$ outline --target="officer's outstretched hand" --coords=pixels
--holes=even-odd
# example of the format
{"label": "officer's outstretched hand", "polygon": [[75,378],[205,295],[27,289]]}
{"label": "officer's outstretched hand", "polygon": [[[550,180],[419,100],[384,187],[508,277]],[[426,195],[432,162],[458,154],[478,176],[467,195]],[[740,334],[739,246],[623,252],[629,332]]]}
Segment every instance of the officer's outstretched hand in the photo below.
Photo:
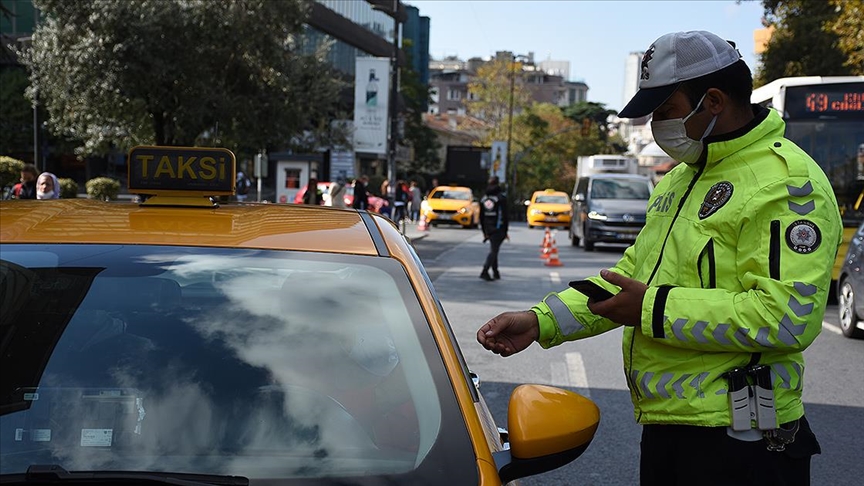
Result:
{"label": "officer's outstretched hand", "polygon": [[477,340],[485,348],[504,357],[520,352],[530,346],[539,336],[539,324],[535,313],[531,311],[521,311],[517,312],[507,312],[500,314],[487,322],[477,331]]}
{"label": "officer's outstretched hand", "polygon": [[604,269],[600,271],[600,276],[608,282],[622,289],[613,297],[600,302],[592,302],[588,304],[589,310],[593,313],[607,318],[619,324],[626,326],[641,326],[642,303],[648,286],[641,282]]}

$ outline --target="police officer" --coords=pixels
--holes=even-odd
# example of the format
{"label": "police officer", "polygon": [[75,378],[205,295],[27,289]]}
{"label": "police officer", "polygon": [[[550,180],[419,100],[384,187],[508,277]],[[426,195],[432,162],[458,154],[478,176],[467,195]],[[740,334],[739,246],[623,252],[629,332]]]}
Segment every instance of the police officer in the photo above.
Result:
{"label": "police officer", "polygon": [[[485,194],[480,202],[481,220],[481,226],[484,236],[484,242],[489,241],[490,249],[479,278],[488,281],[500,279],[498,264],[498,254],[501,245],[508,235],[508,227],[509,221],[507,211],[506,198],[502,191],[498,177],[494,176],[489,179]],[[493,275],[488,274],[491,268]]]}
{"label": "police officer", "polygon": [[821,450],[806,420],[802,400],[804,361],[802,352],[820,332],[842,227],[838,208],[826,175],[807,154],[783,137],[785,125],[779,113],[750,104],[752,75],[734,45],[706,31],[665,34],[651,45],[642,59],[639,91],[619,115],[630,119],[653,114],[651,126],[656,143],[680,164],[661,179],[649,200],[645,227],[615,267],[589,279],[618,295],[597,303],[572,289],[550,294],[528,311],[501,313],[478,329],[477,340],[486,348],[505,357],[523,350],[536,340],[544,348],[596,335],[623,326],[624,367],[637,422],[643,425],[640,468],[641,484],[759,485],[809,484],[810,458]]}

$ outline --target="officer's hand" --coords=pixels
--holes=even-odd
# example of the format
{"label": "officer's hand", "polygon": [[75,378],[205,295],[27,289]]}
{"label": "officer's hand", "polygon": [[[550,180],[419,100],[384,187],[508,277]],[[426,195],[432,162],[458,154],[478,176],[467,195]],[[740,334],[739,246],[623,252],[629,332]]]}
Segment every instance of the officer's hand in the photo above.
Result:
{"label": "officer's hand", "polygon": [[620,292],[613,297],[600,302],[589,302],[588,307],[592,313],[605,317],[617,323],[627,326],[641,326],[641,318],[642,304],[647,287],[644,283],[615,273],[605,269],[600,272],[601,277],[608,282],[621,288]]}
{"label": "officer's hand", "polygon": [[477,333],[477,340],[485,348],[496,354],[506,357],[524,350],[539,338],[539,326],[536,314],[531,311],[522,311],[520,312],[507,312],[500,314],[489,321],[480,328]]}

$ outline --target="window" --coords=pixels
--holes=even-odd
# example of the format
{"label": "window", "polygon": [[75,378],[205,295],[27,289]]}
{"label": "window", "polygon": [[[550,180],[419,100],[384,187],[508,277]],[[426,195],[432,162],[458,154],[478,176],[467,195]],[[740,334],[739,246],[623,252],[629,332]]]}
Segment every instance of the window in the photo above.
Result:
{"label": "window", "polygon": [[460,90],[451,88],[448,91],[447,99],[452,101],[459,100],[462,98],[462,94]]}

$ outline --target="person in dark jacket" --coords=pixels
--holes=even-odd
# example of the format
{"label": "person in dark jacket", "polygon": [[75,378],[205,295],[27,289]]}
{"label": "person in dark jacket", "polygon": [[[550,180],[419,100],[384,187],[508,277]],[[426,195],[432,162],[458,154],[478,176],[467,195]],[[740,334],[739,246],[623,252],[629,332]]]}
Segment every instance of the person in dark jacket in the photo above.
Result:
{"label": "person in dark jacket", "polygon": [[[506,198],[502,191],[498,177],[492,176],[489,181],[484,197],[480,200],[481,226],[484,236],[484,242],[489,241],[490,245],[490,250],[487,256],[481,273],[480,278],[488,281],[500,279],[498,263],[498,255],[502,242],[508,238],[508,232],[509,220],[507,210]],[[491,268],[493,275],[488,274]]]}
{"label": "person in dark jacket", "polygon": [[318,189],[318,182],[316,178],[310,178],[308,183],[306,192],[304,193],[303,200],[303,204],[310,205],[321,205],[323,199],[321,194]]}
{"label": "person in dark jacket", "polygon": [[368,195],[369,195],[367,186],[368,180],[367,176],[363,175],[354,182],[354,196],[352,206],[355,209],[365,210],[368,209]]}
{"label": "person in dark jacket", "polygon": [[38,172],[34,164],[25,164],[21,171],[20,182],[13,187],[12,193],[12,197],[16,199],[37,199],[37,194],[36,184]]}

